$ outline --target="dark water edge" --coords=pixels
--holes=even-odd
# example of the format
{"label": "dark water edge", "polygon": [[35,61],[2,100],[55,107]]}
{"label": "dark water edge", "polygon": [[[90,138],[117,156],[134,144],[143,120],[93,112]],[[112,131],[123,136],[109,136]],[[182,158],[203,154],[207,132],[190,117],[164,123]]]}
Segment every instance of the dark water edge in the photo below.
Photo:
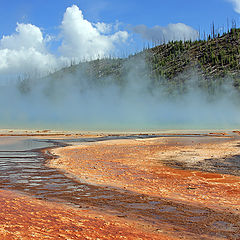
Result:
{"label": "dark water edge", "polygon": [[[201,234],[203,230],[210,236],[215,236],[216,233],[211,226],[205,226],[206,219],[210,217],[217,220],[211,224],[221,221],[230,226],[237,226],[236,223],[240,220],[239,216],[229,213],[218,212],[204,207],[199,207],[183,204],[159,197],[154,197],[129,191],[122,189],[110,187],[96,186],[80,182],[63,171],[48,167],[47,162],[54,156],[49,153],[52,148],[61,147],[78,142],[92,142],[116,139],[129,139],[149,137],[148,135],[144,136],[120,136],[109,136],[105,137],[56,140],[49,139],[45,140],[39,139],[21,139],[6,148],[0,144],[0,189],[18,191],[34,197],[38,199],[63,203],[79,208],[91,208],[100,210],[114,214],[120,217],[137,218],[159,228],[160,224],[173,224],[178,228],[185,231],[189,234]],[[227,238],[233,234],[233,232],[224,230],[220,235]],[[198,228],[199,224],[202,224],[202,228]],[[153,135],[152,137],[157,137],[160,135]],[[185,138],[190,136],[181,136]]]}
{"label": "dark water edge", "polygon": [[[30,139],[14,137],[17,141],[7,145],[0,145],[0,188],[10,190],[14,190],[29,194],[39,199],[51,200],[65,203],[80,207],[86,203],[95,206],[102,204],[100,199],[111,202],[111,199],[121,199],[123,189],[108,189],[101,187],[92,185],[85,183],[81,183],[73,177],[58,169],[48,167],[47,162],[55,156],[50,154],[50,150],[54,148],[67,146],[74,142],[93,142],[114,139],[124,139],[127,137],[111,136],[112,137],[85,138],[57,140],[47,139]],[[6,137],[1,137],[0,141],[8,139]],[[98,198],[99,203],[95,202]]]}
{"label": "dark water edge", "polygon": [[[186,138],[194,139],[200,141],[205,139],[206,135],[198,135],[194,134],[188,135],[155,135],[143,134],[135,135],[115,135],[91,138],[57,139],[36,139],[16,137],[0,137],[0,141],[15,139],[13,142],[5,145],[0,145],[0,188],[22,191],[43,199],[55,198],[69,201],[75,205],[80,196],[90,198],[92,193],[95,199],[94,192],[103,190],[99,187],[93,186],[85,183],[81,183],[68,175],[63,171],[48,167],[46,163],[53,157],[49,152],[50,149],[70,145],[75,143],[88,142],[93,142],[118,139],[137,139],[163,137]],[[232,174],[239,176],[240,174],[240,156],[235,156],[228,159],[219,159],[217,160],[207,159],[202,163],[198,162],[194,165],[190,166],[184,163],[176,161],[173,159],[164,162],[165,164],[175,168],[188,169]],[[107,195],[111,198],[109,194],[109,191]],[[103,192],[101,195],[105,195]]]}
{"label": "dark water edge", "polygon": [[[103,192],[107,190],[99,187],[80,182],[66,174],[65,172],[58,169],[51,168],[47,166],[47,161],[53,157],[49,152],[50,149],[70,145],[75,143],[88,142],[93,142],[118,139],[140,139],[147,138],[166,137],[200,139],[206,136],[204,135],[157,135],[140,134],[142,135],[127,135],[123,136],[119,135],[115,135],[92,138],[58,139],[33,139],[17,137],[13,137],[11,138],[17,141],[6,145],[0,145],[0,188],[4,189],[17,190],[29,193],[34,196],[41,199],[49,199],[54,198],[70,202],[76,204],[80,198],[91,198],[91,193],[95,199],[96,192],[100,191],[102,196],[107,195]],[[236,175],[240,175],[239,155],[232,158],[214,161],[211,159],[206,159],[205,164],[198,163],[194,166],[189,166],[181,162],[174,161],[174,159],[163,162],[167,165],[172,167],[184,169],[196,169],[204,171],[211,171],[223,173],[228,173]],[[0,137],[0,141],[9,140],[11,137]],[[117,194],[108,192],[108,197],[111,198],[111,194]]]}

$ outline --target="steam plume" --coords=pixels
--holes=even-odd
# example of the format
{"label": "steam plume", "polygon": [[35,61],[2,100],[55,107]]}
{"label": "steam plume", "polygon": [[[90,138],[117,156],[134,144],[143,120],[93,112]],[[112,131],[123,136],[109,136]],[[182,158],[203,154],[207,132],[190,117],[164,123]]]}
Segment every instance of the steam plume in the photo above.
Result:
{"label": "steam plume", "polygon": [[[97,78],[90,74],[93,70],[90,63],[83,64],[82,67],[75,67],[52,75],[41,80],[30,80],[14,86],[13,84],[0,88],[0,106],[1,126],[9,128],[13,127],[67,129],[90,130],[153,130],[171,128],[177,129],[182,128],[231,128],[238,127],[240,123],[240,114],[235,100],[239,101],[238,93],[228,84],[222,86],[216,91],[215,95],[209,95],[200,88],[198,88],[198,84],[195,74],[190,80],[186,82],[187,90],[185,94],[180,94],[177,89],[169,89],[169,85],[166,85],[163,80],[156,84],[148,77],[148,68],[143,59],[126,60],[123,64],[123,74],[120,81],[116,76],[109,76]],[[99,60],[99,64],[107,64],[107,60]]]}

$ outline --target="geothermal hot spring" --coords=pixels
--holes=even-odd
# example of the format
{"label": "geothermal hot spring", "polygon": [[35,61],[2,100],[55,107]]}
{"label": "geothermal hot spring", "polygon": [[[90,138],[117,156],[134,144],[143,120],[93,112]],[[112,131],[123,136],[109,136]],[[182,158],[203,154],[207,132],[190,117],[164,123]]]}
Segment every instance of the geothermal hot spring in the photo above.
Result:
{"label": "geothermal hot spring", "polygon": [[121,83],[111,76],[95,79],[89,76],[84,69],[77,68],[73,71],[67,71],[47,76],[39,79],[35,78],[31,78],[15,81],[3,81],[0,90],[0,123],[2,128],[35,129],[43,129],[45,128],[63,130],[124,131],[153,131],[163,129],[231,129],[239,127],[240,119],[239,103],[240,99],[238,91],[232,87],[231,79],[226,79],[224,83],[219,86],[215,86],[214,92],[199,87],[199,77],[193,74],[192,77],[185,82],[184,91],[179,91],[179,89],[165,83],[160,79],[156,85],[147,75],[146,65],[143,61],[133,62],[130,61],[122,79]]}
{"label": "geothermal hot spring", "polygon": [[[239,217],[235,212],[219,211],[210,206],[216,200],[222,204],[233,193],[234,204],[238,201],[235,183],[239,175],[239,155],[219,160],[208,159],[204,163],[205,170],[199,162],[189,161],[193,164],[190,168],[187,162],[175,161],[176,156],[193,159],[199,157],[194,144],[204,143],[225,142],[230,141],[228,137],[220,134],[195,134],[191,133],[179,135],[157,135],[157,130],[184,129],[192,130],[207,129],[229,129],[238,128],[240,122],[238,104],[240,100],[238,92],[231,85],[231,81],[226,78],[226,82],[211,92],[206,91],[198,86],[198,78],[194,76],[186,82],[186,89],[182,92],[166,84],[154,83],[140,71],[141,65],[137,64],[124,74],[124,81],[119,83],[114,78],[94,79],[90,78],[83,72],[79,70],[72,72],[64,73],[62,78],[55,74],[39,79],[25,79],[13,82],[5,82],[0,88],[0,125],[5,129],[5,136],[1,136],[0,149],[0,186],[2,190],[19,192],[37,199],[66,204],[77,209],[99,211],[124,220],[133,219],[158,231],[166,224],[173,226],[174,230],[165,230],[172,236],[180,231],[183,236],[206,233],[210,236],[228,237],[233,235],[238,237]],[[68,172],[50,165],[51,160],[58,159],[50,152],[55,148],[71,145],[85,146],[86,154],[82,148],[76,150],[80,156],[76,168],[86,164],[85,171],[98,170],[96,166],[89,168],[89,163],[96,164],[102,160],[98,155],[106,157],[106,166],[110,166],[110,172],[116,170],[115,180],[122,176],[127,178],[132,171],[131,167],[124,163],[119,167],[113,156],[121,156],[125,153],[124,161],[131,159],[134,163],[139,161],[135,168],[150,161],[156,168],[145,171],[141,170],[130,175],[130,179],[124,187],[114,187],[110,185],[93,184]],[[127,189],[129,183],[138,184],[138,180],[157,189],[154,195],[137,191],[143,188],[137,185],[136,190]],[[47,131],[24,131],[18,135],[13,129],[41,129],[70,130],[70,136],[53,134]],[[230,188],[231,194],[225,196],[220,192],[219,183],[214,183],[215,179],[224,181],[227,177],[225,187]],[[104,144],[105,140],[125,140],[128,144],[118,145],[111,142],[110,146],[94,145],[88,150],[89,146],[95,142]],[[168,142],[170,147],[190,147],[186,150],[180,149],[179,155],[168,157]],[[94,135],[74,135],[72,130],[98,132]],[[159,153],[163,152],[167,156],[164,161],[162,157],[153,158],[154,149],[158,149]],[[210,198],[207,203],[197,197],[206,195]],[[102,170],[98,177],[108,177],[107,171]],[[131,132],[156,132],[151,134],[132,134]],[[146,152],[150,152],[150,158],[140,159]],[[115,132],[122,132],[122,134],[103,134],[104,131]],[[187,204],[178,202],[179,198],[187,198]],[[228,202],[228,207],[235,211],[235,205]],[[239,137],[236,133],[232,141],[238,141]],[[206,188],[206,184],[212,184],[210,188]],[[161,196],[164,192],[170,195]],[[195,174],[199,170],[199,177]],[[171,183],[171,190],[167,189]],[[152,142],[147,142],[148,137]],[[159,176],[161,170],[163,175]]]}

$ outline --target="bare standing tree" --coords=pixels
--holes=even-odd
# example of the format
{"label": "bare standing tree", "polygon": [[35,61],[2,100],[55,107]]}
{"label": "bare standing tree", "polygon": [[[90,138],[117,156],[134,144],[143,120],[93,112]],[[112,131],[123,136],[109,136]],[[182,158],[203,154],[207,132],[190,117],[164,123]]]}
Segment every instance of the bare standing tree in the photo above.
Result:
{"label": "bare standing tree", "polygon": [[199,25],[198,27],[198,39],[200,42],[201,34],[201,29]]}
{"label": "bare standing tree", "polygon": [[227,31],[229,34],[229,20],[227,16]]}
{"label": "bare standing tree", "polygon": [[232,29],[236,29],[236,20],[234,19],[232,19]]}
{"label": "bare standing tree", "polygon": [[215,27],[214,22],[213,20],[211,27],[211,32],[212,38],[215,38]]}

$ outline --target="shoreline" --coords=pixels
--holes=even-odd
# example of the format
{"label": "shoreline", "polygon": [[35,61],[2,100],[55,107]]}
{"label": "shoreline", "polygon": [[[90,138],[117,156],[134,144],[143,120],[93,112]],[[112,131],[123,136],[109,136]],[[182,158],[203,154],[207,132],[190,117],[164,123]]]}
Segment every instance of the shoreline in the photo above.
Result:
{"label": "shoreline", "polygon": [[[183,137],[184,141],[181,142],[181,137],[172,138],[127,139],[119,140],[114,140],[76,145],[55,149],[51,152],[59,157],[50,161],[49,165],[62,170],[80,182],[84,182],[105,188],[116,188],[131,192],[136,195],[142,195],[146,199],[156,199],[152,201],[159,202],[158,209],[166,205],[169,210],[155,211],[160,216],[169,218],[168,223],[175,227],[176,221],[182,222],[183,226],[188,226],[188,231],[196,234],[197,230],[195,225],[189,226],[189,209],[193,208],[191,215],[194,220],[191,224],[197,224],[199,231],[231,236],[240,230],[240,201],[239,197],[240,193],[240,175],[236,176],[214,172],[209,172],[203,169],[193,170],[187,168],[179,169],[176,165],[169,166],[163,162],[163,158],[172,159],[176,158],[180,163],[186,156],[190,160],[194,158],[198,162],[204,162],[206,158],[214,159],[230,157],[234,155],[238,155],[240,151],[237,146],[239,137],[238,139],[215,136],[211,137],[206,137],[208,141],[204,138],[195,139]],[[214,230],[212,225],[206,228],[206,222],[217,222],[221,220],[230,226],[234,226],[234,230],[218,228]],[[197,212],[203,212],[210,211],[208,215],[197,214]],[[138,207],[149,207],[147,202]],[[173,230],[169,230],[169,236],[174,236]],[[172,214],[175,220],[169,220],[172,218],[167,214]],[[130,214],[133,206],[127,210]],[[139,220],[135,216],[135,221]],[[181,208],[181,214],[178,212]],[[160,226],[162,221],[159,221]]]}
{"label": "shoreline", "polygon": [[[205,159],[224,158],[228,156],[237,155],[240,151],[235,146],[239,140],[226,139],[223,143],[217,141],[213,143],[205,143],[188,143],[184,142],[181,146],[179,139],[171,139],[168,143],[168,139],[162,138],[149,138],[151,139],[129,140],[114,140],[92,143],[81,143],[81,145],[76,145],[52,149],[51,153],[57,157],[48,162],[49,167],[57,168],[64,171],[71,176],[77,179],[78,181],[95,185],[121,188],[141,194],[148,194],[159,197],[159,193],[164,191],[158,187],[156,187],[158,180],[164,178],[165,184],[158,183],[168,189],[168,181],[172,181],[171,175],[186,182],[183,185],[195,185],[202,181],[217,185],[225,182],[226,184],[235,182],[240,185],[240,174],[237,176],[208,171],[201,169],[191,169],[191,165],[180,168],[177,160],[184,162],[183,158],[188,158],[189,160],[194,157],[195,161],[201,162]],[[184,196],[176,200],[189,202]],[[145,148],[146,152],[143,151],[138,154],[136,152],[141,150],[141,148]],[[177,158],[174,162],[175,164],[170,163],[174,161],[167,160]],[[231,153],[226,153],[226,149],[231,150]],[[191,156],[187,156],[189,151]],[[134,176],[139,176],[138,179]]]}
{"label": "shoreline", "polygon": [[196,134],[196,135],[201,134],[211,134],[209,133],[218,134],[223,134],[221,133],[227,134],[235,132],[238,132],[238,129],[233,128],[235,129],[225,128],[227,129],[170,129],[140,130],[142,129],[136,130],[81,130],[64,130],[42,129],[43,130],[35,129],[0,129],[0,136],[55,136],[53,135],[60,136],[70,136],[68,135],[77,136],[85,136],[108,135],[137,135],[141,134],[146,135],[155,135],[159,134],[166,135],[171,134],[169,135],[191,134],[191,135]]}
{"label": "shoreline", "polygon": [[[72,204],[68,204],[63,199],[59,201],[56,199],[47,199],[37,198],[30,192],[25,192],[17,188],[15,189],[0,189],[0,201],[1,205],[0,210],[0,238],[7,239],[16,239],[20,238],[26,240],[36,237],[41,239],[46,237],[51,238],[58,236],[59,240],[68,238],[75,239],[95,239],[99,238],[109,240],[113,238],[118,239],[125,238],[135,240],[136,238],[158,240],[159,238],[165,240],[176,240],[179,238],[170,237],[163,233],[158,231],[153,227],[147,227],[141,223],[137,223],[129,219],[122,218],[108,213],[104,213],[98,208],[91,207],[87,204],[81,203],[82,207],[77,207]],[[19,152],[35,152],[41,154],[37,157],[43,157],[45,163],[55,157],[49,152],[53,149],[66,146],[68,144],[57,142],[54,137],[50,142],[55,144],[51,146],[21,151]],[[7,144],[14,144],[15,140],[19,141],[18,137],[11,137]],[[21,136],[22,141],[30,138]],[[3,137],[4,141],[7,138]]]}
{"label": "shoreline", "polygon": [[[82,209],[72,208],[62,203],[58,206],[69,208],[64,214],[70,211],[77,211],[80,217],[86,211],[93,216],[91,221],[97,225],[93,220],[101,215],[107,225],[122,224],[127,228],[120,230],[122,237],[129,233],[127,226],[135,226],[135,237],[145,233],[143,239],[197,239],[201,238],[208,239],[221,239],[225,237],[229,238],[240,231],[240,201],[238,197],[240,193],[240,176],[217,173],[209,173],[203,170],[192,170],[185,166],[181,169],[178,168],[178,163],[183,161],[182,157],[202,162],[209,157],[213,159],[238,154],[239,150],[236,146],[239,140],[238,134],[228,135],[212,132],[208,134],[181,134],[163,135],[159,137],[135,135],[133,139],[117,139],[113,140],[115,135],[92,135],[78,136],[79,139],[85,138],[90,140],[86,142],[73,141],[75,135],[61,137],[61,143],[57,143],[58,136],[48,135],[40,136],[23,136],[28,138],[39,139],[51,139],[56,144],[60,145],[36,150],[45,154],[45,165],[59,169],[68,177],[89,184],[92,197],[80,198]],[[36,207],[34,198],[25,197],[24,204],[31,204]],[[48,201],[36,200],[47,207],[54,204]],[[164,156],[167,160],[176,158],[173,164],[168,166],[164,160]],[[6,200],[12,204],[18,197],[18,193],[11,193],[16,194],[15,198]],[[3,202],[6,194],[0,191]],[[90,142],[95,138],[105,141]],[[55,226],[55,231],[59,231],[59,227]],[[93,232],[99,233],[96,227]],[[22,214],[29,215],[23,210]],[[104,235],[104,239],[111,239]],[[225,223],[222,227],[220,222]],[[14,136],[9,138],[14,140]],[[56,213],[61,210],[56,209]],[[100,233],[99,238],[103,237]],[[11,213],[11,209],[7,209]]]}

